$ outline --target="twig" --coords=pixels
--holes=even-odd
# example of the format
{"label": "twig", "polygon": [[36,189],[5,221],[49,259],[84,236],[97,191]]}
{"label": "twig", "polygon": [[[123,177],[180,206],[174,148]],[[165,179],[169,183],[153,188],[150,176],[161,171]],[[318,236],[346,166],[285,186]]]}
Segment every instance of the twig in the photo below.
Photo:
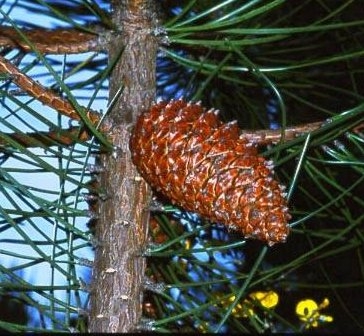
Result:
{"label": "twig", "polygon": [[[282,138],[282,129],[277,129],[275,130],[254,130],[256,131],[248,130],[241,130],[241,136],[247,139],[251,142],[256,143],[260,145],[265,145],[274,143],[278,143]],[[284,141],[292,140],[298,136],[306,133],[311,132],[321,127],[325,122],[316,122],[293,126],[285,128],[283,133],[284,137]]]}
{"label": "twig", "polygon": [[[70,54],[94,51],[102,51],[105,47],[104,43],[101,43],[99,35],[84,32],[74,29],[58,29],[54,30],[36,29],[24,30],[22,32],[31,43],[40,53],[47,54],[61,54],[65,53]],[[27,42],[16,30],[11,27],[1,26],[0,35],[0,47],[11,48],[19,48],[25,52],[29,52],[33,51],[32,47]]]}
{"label": "twig", "polygon": [[[67,146],[74,144],[79,141],[82,142],[86,141],[90,138],[89,134],[85,131],[80,130],[79,127],[74,127],[67,129],[62,129],[51,131],[46,132],[26,133],[9,133],[5,135],[10,138],[14,141],[27,148],[32,147],[37,147],[41,146],[47,147],[54,146],[58,144]],[[6,151],[9,144],[4,137],[0,137],[0,152]]]}
{"label": "twig", "polygon": [[[73,120],[80,121],[82,119],[79,114],[73,106],[69,101],[63,98],[58,95],[53,91],[44,87],[25,74],[20,71],[19,69],[6,59],[0,55],[0,71],[10,75],[11,80],[16,84],[24,91],[42,103],[56,110],[63,115],[68,117]],[[85,112],[87,117],[94,126],[100,121],[100,115],[95,111],[89,110]]]}

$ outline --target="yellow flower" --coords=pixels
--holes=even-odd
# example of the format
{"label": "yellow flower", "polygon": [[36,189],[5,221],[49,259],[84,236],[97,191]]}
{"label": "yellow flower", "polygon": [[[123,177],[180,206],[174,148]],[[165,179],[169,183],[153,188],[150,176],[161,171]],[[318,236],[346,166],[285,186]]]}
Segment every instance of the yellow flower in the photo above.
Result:
{"label": "yellow flower", "polygon": [[[232,315],[237,318],[243,317],[247,317],[255,315],[254,307],[258,305],[253,303],[259,303],[263,307],[268,309],[272,309],[278,304],[279,298],[278,294],[272,291],[262,292],[264,291],[257,291],[249,294],[249,299],[245,299],[242,303],[238,302],[232,310]],[[231,295],[230,297],[221,301],[221,306],[227,306],[231,304],[235,301],[236,295]]]}
{"label": "yellow flower", "polygon": [[325,298],[321,304],[317,304],[314,300],[310,299],[300,300],[296,306],[296,313],[301,321],[305,323],[305,328],[307,329],[311,327],[318,327],[320,322],[332,322],[334,317],[327,315],[322,315],[319,311],[325,308],[330,304],[329,299]]}
{"label": "yellow flower", "polygon": [[[273,291],[259,291],[248,294],[252,301],[258,302],[261,306],[268,309],[272,309],[277,305],[279,301],[279,297],[277,293]],[[244,302],[248,308],[248,309],[244,311],[248,312],[244,314],[244,317],[253,316],[255,313],[253,308],[254,306],[251,302],[251,301],[246,299]]]}
{"label": "yellow flower", "polygon": [[254,300],[259,301],[262,306],[268,309],[272,309],[273,308],[277,305],[279,301],[279,297],[278,294],[273,291],[264,292],[260,291],[250,293],[249,297]]}

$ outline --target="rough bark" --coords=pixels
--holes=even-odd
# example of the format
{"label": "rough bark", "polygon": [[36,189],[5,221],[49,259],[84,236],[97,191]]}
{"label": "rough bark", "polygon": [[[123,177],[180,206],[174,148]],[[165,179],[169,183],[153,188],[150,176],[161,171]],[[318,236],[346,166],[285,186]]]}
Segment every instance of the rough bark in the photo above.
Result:
{"label": "rough bark", "polygon": [[110,81],[110,101],[121,86],[125,88],[107,118],[107,122],[111,127],[110,136],[115,147],[114,155],[104,155],[99,158],[105,171],[100,175],[100,183],[108,197],[100,206],[95,235],[96,241],[95,258],[91,290],[89,332],[132,332],[140,320],[145,266],[145,260],[141,255],[148,239],[148,226],[149,214],[147,210],[151,194],[149,187],[140,178],[131,160],[129,149],[130,128],[141,111],[150,106],[155,97],[155,66],[158,41],[153,34],[157,20],[152,1],[113,0],[113,20],[116,28],[120,30],[120,34],[113,40],[109,51],[110,59],[120,56],[113,71]]}

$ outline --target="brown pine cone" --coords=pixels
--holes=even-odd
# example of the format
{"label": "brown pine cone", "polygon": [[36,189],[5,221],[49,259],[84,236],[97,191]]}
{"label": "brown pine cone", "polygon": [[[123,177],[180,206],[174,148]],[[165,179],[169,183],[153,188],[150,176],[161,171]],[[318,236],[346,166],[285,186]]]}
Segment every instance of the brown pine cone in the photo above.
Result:
{"label": "brown pine cone", "polygon": [[273,179],[273,163],[258,155],[257,146],[240,135],[236,122],[223,124],[218,118],[216,109],[207,111],[198,104],[185,102],[181,100],[161,102],[139,116],[131,137],[130,146],[133,161],[141,175],[150,185],[170,199],[172,203],[182,207],[186,210],[195,212],[214,222],[222,223],[239,231],[246,237],[256,238],[265,241],[269,245],[286,240],[289,230],[287,222],[291,217],[288,212],[283,186]]}

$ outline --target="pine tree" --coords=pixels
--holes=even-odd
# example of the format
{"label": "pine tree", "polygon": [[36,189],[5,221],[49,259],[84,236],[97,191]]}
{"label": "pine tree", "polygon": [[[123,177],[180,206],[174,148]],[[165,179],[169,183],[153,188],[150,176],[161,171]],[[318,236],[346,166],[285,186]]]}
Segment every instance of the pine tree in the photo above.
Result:
{"label": "pine tree", "polygon": [[[1,111],[0,116],[1,184],[0,250],[3,260],[12,259],[15,264],[1,263],[1,302],[28,308],[30,321],[17,322],[1,314],[0,329],[9,331],[72,330],[99,332],[128,332],[138,330],[220,332],[302,331],[317,328],[328,331],[363,331],[358,298],[363,294],[362,254],[363,116],[363,21],[360,16],[361,4],[354,2],[265,0],[261,1],[159,1],[145,0],[56,2],[11,0],[0,8],[2,23],[0,34]],[[167,101],[180,98],[199,104],[198,110],[218,109],[221,122],[239,126],[243,147],[231,134],[238,126],[229,126],[219,134],[222,150],[237,154],[242,147],[250,156],[247,164],[261,160],[274,169],[274,179],[286,187],[290,230],[285,242],[271,244],[244,234],[231,219],[234,206],[222,204],[220,209],[228,219],[226,225],[213,221],[210,209],[221,203],[191,205],[203,217],[180,207],[189,203],[190,195],[184,192],[185,174],[179,169],[182,159],[166,147],[157,130],[172,128],[165,117],[149,121],[154,148],[131,154],[130,136],[139,137],[144,130],[134,127],[138,117],[150,110],[157,98]],[[169,177],[181,185],[172,201],[155,189],[168,190],[158,183],[151,188],[156,172],[148,168],[145,175],[136,165],[135,155],[160,169],[168,161]],[[190,142],[185,140],[183,154],[190,160],[208,157],[209,152],[188,152]],[[26,280],[25,273],[34,269],[42,272],[41,284]],[[270,195],[270,182],[250,195],[259,201],[265,187],[265,195]],[[196,188],[193,200],[208,199],[200,197],[205,184],[192,182]],[[34,24],[15,14],[19,9],[32,14]],[[271,222],[274,212],[268,209],[259,215]],[[262,229],[265,237],[273,237],[271,225]],[[83,255],[91,246],[94,253],[93,262]],[[246,188],[235,194],[242,203]],[[47,30],[41,18],[49,18],[51,25]],[[195,122],[189,134],[201,131]],[[209,173],[215,168],[213,159],[207,166]],[[190,174],[191,180],[200,178],[195,171]],[[182,138],[186,136],[182,131],[172,129]],[[252,185],[259,177],[247,177]],[[260,173],[264,164],[256,163]],[[225,168],[232,171],[233,162]],[[253,211],[248,222],[255,218]]]}

